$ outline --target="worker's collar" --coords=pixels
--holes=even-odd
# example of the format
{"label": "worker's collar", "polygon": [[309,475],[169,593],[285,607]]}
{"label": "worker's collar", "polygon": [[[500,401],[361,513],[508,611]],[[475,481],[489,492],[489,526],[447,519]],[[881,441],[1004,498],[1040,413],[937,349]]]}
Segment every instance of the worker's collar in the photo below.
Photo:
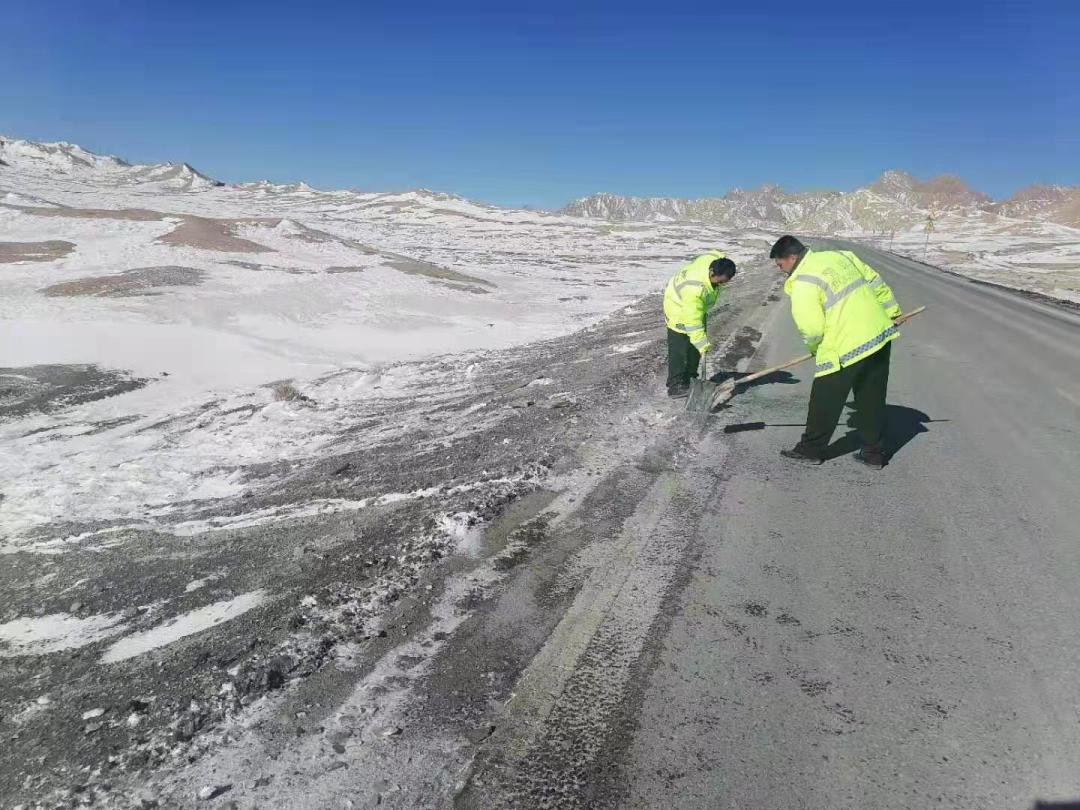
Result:
{"label": "worker's collar", "polygon": [[783,287],[784,292],[790,296],[793,282],[803,261],[812,252],[808,247],[800,257],[785,280]]}

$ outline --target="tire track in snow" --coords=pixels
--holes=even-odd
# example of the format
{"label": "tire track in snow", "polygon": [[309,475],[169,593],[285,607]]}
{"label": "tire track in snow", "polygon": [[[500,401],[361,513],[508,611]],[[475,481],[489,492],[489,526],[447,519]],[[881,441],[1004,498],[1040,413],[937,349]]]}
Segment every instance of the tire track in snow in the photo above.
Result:
{"label": "tire track in snow", "polygon": [[[571,808],[595,806],[588,792],[593,772],[606,749],[618,743],[628,721],[623,709],[668,595],[677,584],[693,537],[693,515],[700,515],[717,482],[712,473],[698,466],[660,473],[620,534],[519,682],[486,759],[480,759],[457,803],[460,808],[501,807]],[[708,461],[722,464],[722,458]]]}

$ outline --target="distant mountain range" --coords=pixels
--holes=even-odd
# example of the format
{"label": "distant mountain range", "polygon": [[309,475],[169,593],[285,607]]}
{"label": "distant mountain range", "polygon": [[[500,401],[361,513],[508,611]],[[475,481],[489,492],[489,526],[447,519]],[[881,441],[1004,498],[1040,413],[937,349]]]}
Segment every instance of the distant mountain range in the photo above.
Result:
{"label": "distant mountain range", "polygon": [[[901,171],[888,171],[870,185],[848,192],[832,190],[792,193],[772,184],[753,190],[734,189],[723,196],[697,199],[625,196],[603,193],[576,200],[556,213],[614,221],[663,221],[700,222],[728,227],[782,229],[808,233],[883,233],[908,229],[926,220],[927,215],[985,213],[1016,219],[1049,222],[1080,228],[1080,187],[1032,185],[1001,202],[970,188],[961,178],[945,175],[923,181]],[[185,163],[132,164],[118,157],[96,154],[69,142],[42,143],[0,136],[0,180],[5,169],[78,179],[114,187],[126,187],[141,192],[200,192],[227,186]],[[262,181],[226,187],[251,193],[280,194],[346,194],[352,192],[319,192],[303,183],[282,185]],[[483,211],[494,207],[470,202],[456,195],[417,190],[404,196],[420,195],[430,202]],[[381,205],[397,204],[400,195],[377,195]]]}
{"label": "distant mountain range", "polygon": [[32,167],[62,174],[91,173],[115,185],[156,185],[172,191],[195,190],[225,185],[202,174],[185,163],[131,164],[121,158],[93,153],[69,142],[43,143],[0,137],[0,167]]}
{"label": "distant mountain range", "polygon": [[815,233],[883,232],[907,229],[931,216],[946,213],[988,212],[1011,218],[1041,220],[1080,228],[1080,187],[1031,185],[1001,203],[969,187],[962,179],[947,174],[923,182],[904,172],[888,171],[870,185],[848,192],[829,190],[793,194],[771,184],[756,190],[735,189],[720,197],[696,199],[624,196],[601,193],[570,202],[560,213],[619,221],[695,221],[734,227],[768,226]]}

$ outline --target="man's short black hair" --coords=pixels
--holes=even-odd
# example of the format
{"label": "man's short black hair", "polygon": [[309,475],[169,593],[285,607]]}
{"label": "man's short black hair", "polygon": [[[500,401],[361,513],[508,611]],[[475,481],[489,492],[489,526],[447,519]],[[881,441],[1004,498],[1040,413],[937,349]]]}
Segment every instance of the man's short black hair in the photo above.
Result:
{"label": "man's short black hair", "polygon": [[709,268],[709,274],[724,277],[730,279],[734,277],[736,273],[736,265],[730,258],[720,258],[711,262]]}
{"label": "man's short black hair", "polygon": [[795,255],[802,255],[806,250],[805,245],[795,237],[790,235],[785,235],[776,241],[772,247],[770,253],[770,259],[784,258]]}

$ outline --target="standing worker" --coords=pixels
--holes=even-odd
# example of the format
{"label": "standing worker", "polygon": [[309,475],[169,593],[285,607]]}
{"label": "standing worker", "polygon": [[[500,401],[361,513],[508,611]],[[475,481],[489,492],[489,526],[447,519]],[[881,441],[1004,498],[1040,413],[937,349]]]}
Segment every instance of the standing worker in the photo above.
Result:
{"label": "standing worker", "polygon": [[690,381],[698,376],[698,366],[701,356],[711,348],[706,331],[706,316],[715,304],[719,295],[719,287],[731,281],[736,273],[736,265],[721,252],[714,250],[697,257],[672,277],[666,286],[663,305],[667,328],[668,366],[667,391],[672,398],[688,396]]}
{"label": "standing worker", "polygon": [[849,251],[811,251],[793,236],[785,235],[774,244],[769,255],[788,278],[783,288],[790,297],[793,320],[808,348],[816,356],[816,373],[811,392],[805,431],[794,449],[780,451],[784,457],[808,464],[821,464],[850,392],[854,392],[855,424],[862,444],[854,459],[875,469],[881,469],[886,461],[883,441],[891,343],[900,334],[893,320],[902,313],[890,288],[874,270]]}

